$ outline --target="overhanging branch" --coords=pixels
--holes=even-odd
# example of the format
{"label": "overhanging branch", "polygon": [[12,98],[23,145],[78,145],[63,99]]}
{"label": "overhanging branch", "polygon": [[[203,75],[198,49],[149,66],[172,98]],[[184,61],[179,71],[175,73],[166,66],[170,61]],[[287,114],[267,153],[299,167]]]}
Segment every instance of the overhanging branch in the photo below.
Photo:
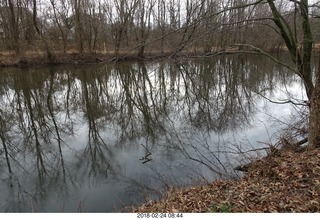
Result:
{"label": "overhanging branch", "polygon": [[281,65],[287,68],[293,72],[299,75],[299,71],[298,70],[293,68],[287,64],[282,62],[281,61],[270,54],[266,52],[261,49],[250,44],[234,44],[237,46],[244,46],[248,47],[252,49],[259,54],[261,54],[267,57],[276,63]]}

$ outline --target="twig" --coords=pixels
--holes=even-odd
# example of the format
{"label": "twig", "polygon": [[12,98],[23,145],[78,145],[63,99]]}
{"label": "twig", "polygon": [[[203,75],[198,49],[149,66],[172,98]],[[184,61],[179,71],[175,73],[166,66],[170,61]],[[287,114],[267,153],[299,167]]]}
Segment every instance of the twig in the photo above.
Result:
{"label": "twig", "polygon": [[278,59],[266,52],[259,48],[249,44],[234,44],[237,46],[245,46],[251,48],[258,53],[259,53],[266,56],[270,59],[278,64],[279,64],[289,69],[295,73],[299,75],[301,74],[297,71],[297,70],[282,62]]}
{"label": "twig", "polygon": [[308,102],[306,101],[303,102],[305,103],[301,103],[295,102],[291,100],[279,101],[274,101],[260,93],[261,92],[255,92],[259,95],[265,99],[272,103],[279,104],[286,104],[290,103],[294,105],[307,106],[308,106]]}

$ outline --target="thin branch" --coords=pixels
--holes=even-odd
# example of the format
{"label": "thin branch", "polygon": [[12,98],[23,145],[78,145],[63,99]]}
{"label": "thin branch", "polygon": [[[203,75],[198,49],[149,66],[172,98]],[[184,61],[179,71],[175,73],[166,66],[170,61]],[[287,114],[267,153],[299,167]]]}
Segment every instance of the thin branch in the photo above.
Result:
{"label": "thin branch", "polygon": [[293,68],[287,64],[282,62],[281,61],[270,54],[266,52],[261,49],[250,44],[234,44],[237,46],[245,46],[253,49],[254,51],[258,52],[258,53],[266,56],[270,59],[276,63],[281,65],[287,68],[297,74],[300,75],[300,74],[298,70]]}
{"label": "thin branch", "polygon": [[278,101],[274,101],[269,98],[258,92],[256,92],[256,93],[265,99],[272,103],[279,104],[286,104],[290,103],[294,105],[306,106],[308,105],[307,102],[302,103],[298,103],[291,100],[287,100],[283,101],[280,102],[280,100]]}

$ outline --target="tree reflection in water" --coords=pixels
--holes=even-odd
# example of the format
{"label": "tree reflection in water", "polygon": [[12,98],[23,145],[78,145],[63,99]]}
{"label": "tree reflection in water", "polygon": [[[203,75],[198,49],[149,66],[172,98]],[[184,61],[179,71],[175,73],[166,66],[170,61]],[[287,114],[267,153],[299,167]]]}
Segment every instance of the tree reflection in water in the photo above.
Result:
{"label": "tree reflection in water", "polygon": [[[259,57],[228,56],[193,61],[188,60],[142,63],[125,63],[91,66],[26,69],[4,69],[0,76],[0,144],[0,164],[1,188],[0,211],[77,211],[80,204],[84,211],[118,211],[121,203],[130,204],[141,201],[143,192],[154,193],[174,184],[183,185],[196,183],[200,180],[209,180],[234,176],[232,170],[235,161],[227,152],[233,145],[221,143],[221,139],[229,137],[239,132],[250,128],[256,120],[262,98],[256,92],[266,95],[272,95],[277,86],[296,84],[296,79],[282,68],[271,63],[262,63]],[[279,72],[286,77],[279,77]]]}

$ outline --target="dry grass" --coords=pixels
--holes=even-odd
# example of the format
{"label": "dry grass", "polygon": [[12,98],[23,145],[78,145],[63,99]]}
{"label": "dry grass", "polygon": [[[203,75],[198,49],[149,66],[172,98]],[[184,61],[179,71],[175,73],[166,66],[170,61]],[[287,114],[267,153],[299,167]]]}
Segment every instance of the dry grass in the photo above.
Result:
{"label": "dry grass", "polygon": [[[86,51],[82,53],[78,53],[75,49],[69,48],[64,54],[62,51],[58,51],[52,52],[53,56],[53,59],[49,60],[45,51],[39,49],[31,51],[24,51],[21,55],[17,56],[14,51],[0,51],[0,67],[35,67],[43,65],[54,64],[91,64],[103,62],[117,61],[136,60],[146,60],[162,58],[166,58],[171,56],[194,57],[198,56],[203,57],[209,55],[204,51],[207,51],[203,48],[194,46],[190,46],[177,53],[169,49],[167,49],[162,52],[156,49],[152,50],[145,50],[145,58],[138,57],[136,49],[137,48],[121,50],[117,56],[114,54],[113,49],[104,50],[98,51]],[[240,51],[238,47],[232,47],[228,48],[212,48],[214,54],[220,54],[218,50],[221,50],[223,55],[224,53],[228,54],[237,53]],[[320,44],[315,44],[314,47],[315,51],[320,50]]]}

